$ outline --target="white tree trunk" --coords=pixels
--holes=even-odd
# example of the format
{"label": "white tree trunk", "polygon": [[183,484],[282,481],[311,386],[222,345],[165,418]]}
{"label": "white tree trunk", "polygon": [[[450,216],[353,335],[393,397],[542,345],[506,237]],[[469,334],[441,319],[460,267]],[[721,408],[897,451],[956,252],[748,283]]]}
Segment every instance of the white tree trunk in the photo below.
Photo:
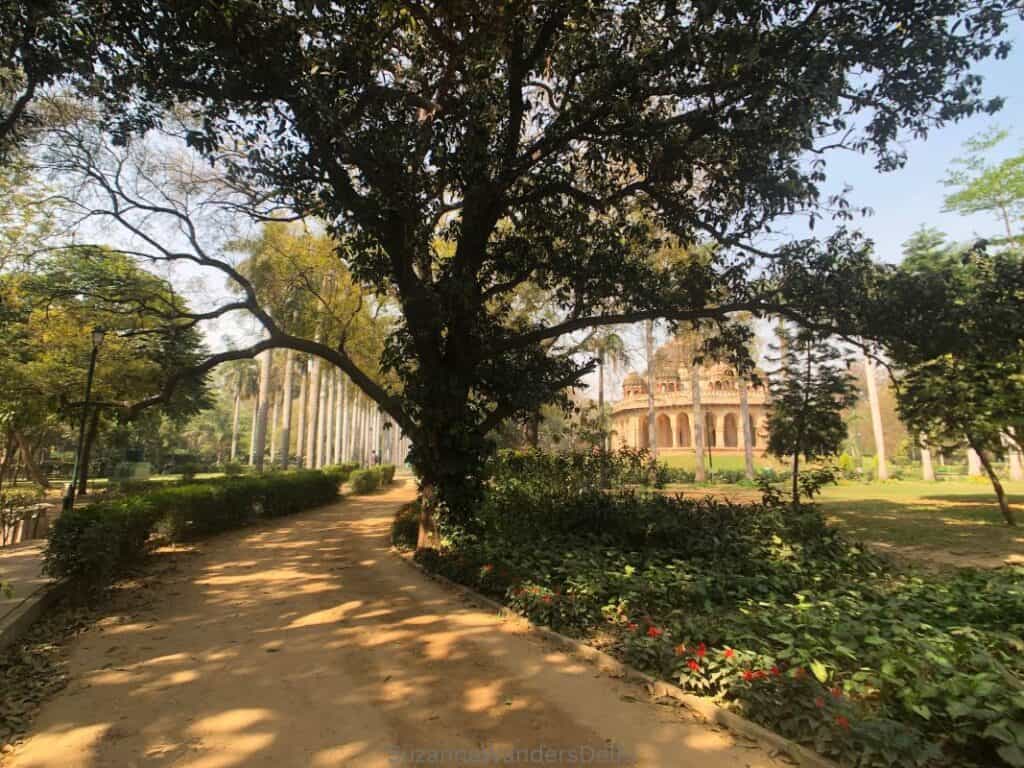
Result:
{"label": "white tree trunk", "polygon": [[654,378],[654,353],[653,330],[653,321],[647,320],[645,324],[645,339],[647,367],[648,409],[647,424],[648,448],[652,456],[656,459],[658,455],[655,407]]}
{"label": "white tree trunk", "polygon": [[304,462],[307,425],[308,398],[309,390],[308,361],[302,359],[299,369],[299,393],[298,418],[295,455],[297,467],[304,467]]}
{"label": "white tree trunk", "polygon": [[919,437],[919,444],[921,455],[922,478],[924,481],[935,482],[935,474],[931,454],[925,435],[921,434]]}
{"label": "white tree trunk", "polygon": [[308,401],[306,448],[306,455],[305,466],[309,468],[316,468],[316,451],[318,440],[318,428],[320,405],[320,375],[321,363],[320,359],[314,357],[310,365],[309,374],[310,379]]}
{"label": "white tree trunk", "polygon": [[1004,436],[1003,441],[1007,453],[1008,471],[1008,476],[1011,481],[1019,481],[1024,480],[1024,468],[1022,464],[1021,454],[1012,438],[1013,434],[1012,428],[1009,428],[1008,435]]}
{"label": "white tree trunk", "polygon": [[253,398],[252,415],[250,433],[249,456],[249,465],[252,466],[255,464],[255,450],[256,446],[255,441],[259,407],[259,392],[257,391]]}
{"label": "white tree trunk", "polygon": [[329,386],[329,379],[327,375],[327,370],[322,365],[319,378],[319,394],[317,428],[317,437],[315,447],[315,466],[318,470],[324,466],[324,450],[326,443],[326,431],[327,397]]}
{"label": "white tree trunk", "polygon": [[275,466],[278,454],[277,452],[278,426],[281,404],[281,394],[279,391],[271,395],[273,404],[269,419],[269,461],[271,466]]}
{"label": "white tree trunk", "polygon": [[237,376],[233,407],[232,424],[230,455],[230,461],[235,463],[237,456],[239,422],[243,377],[243,373],[240,369]]}
{"label": "white tree trunk", "polygon": [[873,433],[876,450],[877,476],[878,480],[887,480],[889,475],[887,465],[883,426],[877,389],[877,383],[874,364],[870,358],[865,355],[864,362],[867,394],[871,416]]}
{"label": "white tree trunk", "polygon": [[700,369],[698,365],[691,361],[690,371],[691,377],[692,403],[692,422],[691,426],[695,453],[695,480],[702,483],[706,480],[704,437],[704,420],[701,402],[700,375]]}
{"label": "white tree trunk", "polygon": [[754,479],[755,473],[752,441],[753,437],[751,426],[748,396],[747,381],[742,375],[738,379],[738,388],[741,425],[744,444],[745,477],[750,480]]}
{"label": "white tree trunk", "polygon": [[284,376],[282,388],[282,414],[279,443],[279,452],[281,464],[285,469],[290,465],[291,438],[292,408],[293,400],[292,394],[293,386],[294,350],[289,349],[285,351]]}
{"label": "white tree trunk", "polygon": [[325,381],[327,389],[327,407],[325,415],[325,433],[324,466],[330,466],[336,463],[333,452],[334,446],[335,433],[336,381],[337,369],[331,365],[327,370]]}
{"label": "white tree trunk", "polygon": [[272,364],[272,350],[266,350],[259,355],[259,389],[257,409],[258,416],[256,420],[253,442],[254,458],[253,465],[258,473],[264,470],[264,461],[266,445],[267,426],[269,410],[271,368]]}
{"label": "white tree trunk", "polygon": [[342,457],[342,428],[343,400],[344,396],[343,387],[344,374],[339,370],[336,375],[335,382],[335,406],[332,412],[335,422],[333,434],[334,434],[334,442],[333,455],[335,464],[340,464],[344,461]]}
{"label": "white tree trunk", "polygon": [[968,472],[968,477],[974,477],[981,476],[982,470],[982,465],[980,457],[974,449],[968,446],[967,450]]}

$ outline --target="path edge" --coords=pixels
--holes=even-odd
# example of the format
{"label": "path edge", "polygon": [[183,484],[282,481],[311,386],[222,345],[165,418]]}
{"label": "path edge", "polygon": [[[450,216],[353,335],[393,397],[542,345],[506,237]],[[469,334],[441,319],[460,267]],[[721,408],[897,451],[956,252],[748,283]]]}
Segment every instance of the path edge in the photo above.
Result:
{"label": "path edge", "polygon": [[757,742],[787,756],[803,768],[839,768],[838,764],[823,756],[716,704],[710,699],[685,692],[677,686],[651,676],[582,641],[567,636],[531,621],[522,614],[462,584],[453,581],[442,575],[430,571],[414,560],[413,553],[404,552],[391,545],[390,552],[424,576],[443,585],[504,618],[525,622],[531,631],[560,647],[594,664],[600,669],[636,682],[643,683],[652,698],[668,697],[679,702],[706,722],[723,726],[735,734]]}

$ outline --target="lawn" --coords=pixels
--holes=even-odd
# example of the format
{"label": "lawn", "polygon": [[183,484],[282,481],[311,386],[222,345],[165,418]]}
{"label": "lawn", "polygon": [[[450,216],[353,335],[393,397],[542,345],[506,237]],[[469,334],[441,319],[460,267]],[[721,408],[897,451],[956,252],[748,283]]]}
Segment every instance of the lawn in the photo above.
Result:
{"label": "lawn", "polygon": [[[990,485],[987,481],[960,479],[931,483],[903,480],[880,483],[842,482],[837,486],[826,487],[818,501],[828,519],[854,537],[872,544],[880,550],[930,563],[993,568],[1007,562],[1024,564],[1024,530],[1011,529],[1003,523]],[[669,484],[664,491],[688,496],[726,498],[738,504],[755,501],[761,497],[758,489],[731,485],[707,485]],[[1024,523],[1024,483],[1006,482],[1004,487],[1023,527]]]}
{"label": "lawn", "polygon": [[[696,463],[694,454],[691,450],[685,453],[677,454],[668,454],[659,456],[660,462],[671,468],[680,468],[693,471]],[[727,470],[744,470],[744,458],[742,454],[729,454],[727,455],[712,455],[710,469]],[[779,469],[785,465],[770,457],[755,454],[754,463],[756,469],[769,468]]]}
{"label": "lawn", "polygon": [[[931,483],[920,481],[892,481],[884,483],[868,483],[845,482],[824,491],[819,501],[828,518],[856,537],[896,552],[950,564],[987,566],[998,565],[1006,561],[1024,563],[1024,532],[1010,528],[1003,523],[990,484],[986,481],[954,480]],[[1011,503],[1024,524],[1024,482],[1004,484]]]}

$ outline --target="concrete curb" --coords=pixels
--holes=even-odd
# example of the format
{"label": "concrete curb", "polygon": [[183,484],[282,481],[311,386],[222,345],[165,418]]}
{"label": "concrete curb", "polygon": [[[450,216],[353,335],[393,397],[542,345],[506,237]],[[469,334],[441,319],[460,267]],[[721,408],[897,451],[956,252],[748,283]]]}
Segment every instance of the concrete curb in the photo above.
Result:
{"label": "concrete curb", "polygon": [[0,619],[0,651],[16,642],[47,609],[61,598],[67,592],[67,582],[59,581],[39,587],[23,599],[21,603],[11,610]]}
{"label": "concrete curb", "polygon": [[505,618],[516,619],[527,623],[533,633],[614,675],[643,684],[652,698],[667,697],[678,701],[705,721],[723,726],[735,734],[755,741],[787,756],[803,768],[839,768],[838,764],[718,705],[709,699],[688,693],[676,686],[653,677],[585,643],[529,621],[525,616],[465,586],[426,569],[414,560],[412,554],[402,552],[392,546],[392,552],[422,574]]}

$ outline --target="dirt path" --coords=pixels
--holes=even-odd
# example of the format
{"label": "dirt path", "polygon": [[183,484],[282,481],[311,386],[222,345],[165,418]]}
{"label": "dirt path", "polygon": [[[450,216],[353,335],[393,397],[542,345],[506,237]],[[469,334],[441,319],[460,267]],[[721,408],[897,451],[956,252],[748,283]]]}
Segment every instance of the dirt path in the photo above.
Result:
{"label": "dirt path", "polygon": [[[208,540],[195,552],[158,557],[154,566],[163,572],[146,595],[126,598],[130,606],[78,639],[70,650],[71,685],[43,707],[28,740],[17,749],[9,763],[16,768],[182,766],[189,768],[375,766],[430,764],[412,750],[490,750],[490,755],[447,755],[439,764],[488,765],[515,749],[603,749],[603,764],[708,768],[760,768],[785,765],[754,745],[737,743],[727,734],[696,722],[679,709],[647,703],[638,687],[599,674],[594,668],[544,646],[520,626],[461,602],[454,594],[425,578],[387,550],[390,516],[412,491],[400,489]],[[514,764],[570,765],[570,756],[532,752]]]}

